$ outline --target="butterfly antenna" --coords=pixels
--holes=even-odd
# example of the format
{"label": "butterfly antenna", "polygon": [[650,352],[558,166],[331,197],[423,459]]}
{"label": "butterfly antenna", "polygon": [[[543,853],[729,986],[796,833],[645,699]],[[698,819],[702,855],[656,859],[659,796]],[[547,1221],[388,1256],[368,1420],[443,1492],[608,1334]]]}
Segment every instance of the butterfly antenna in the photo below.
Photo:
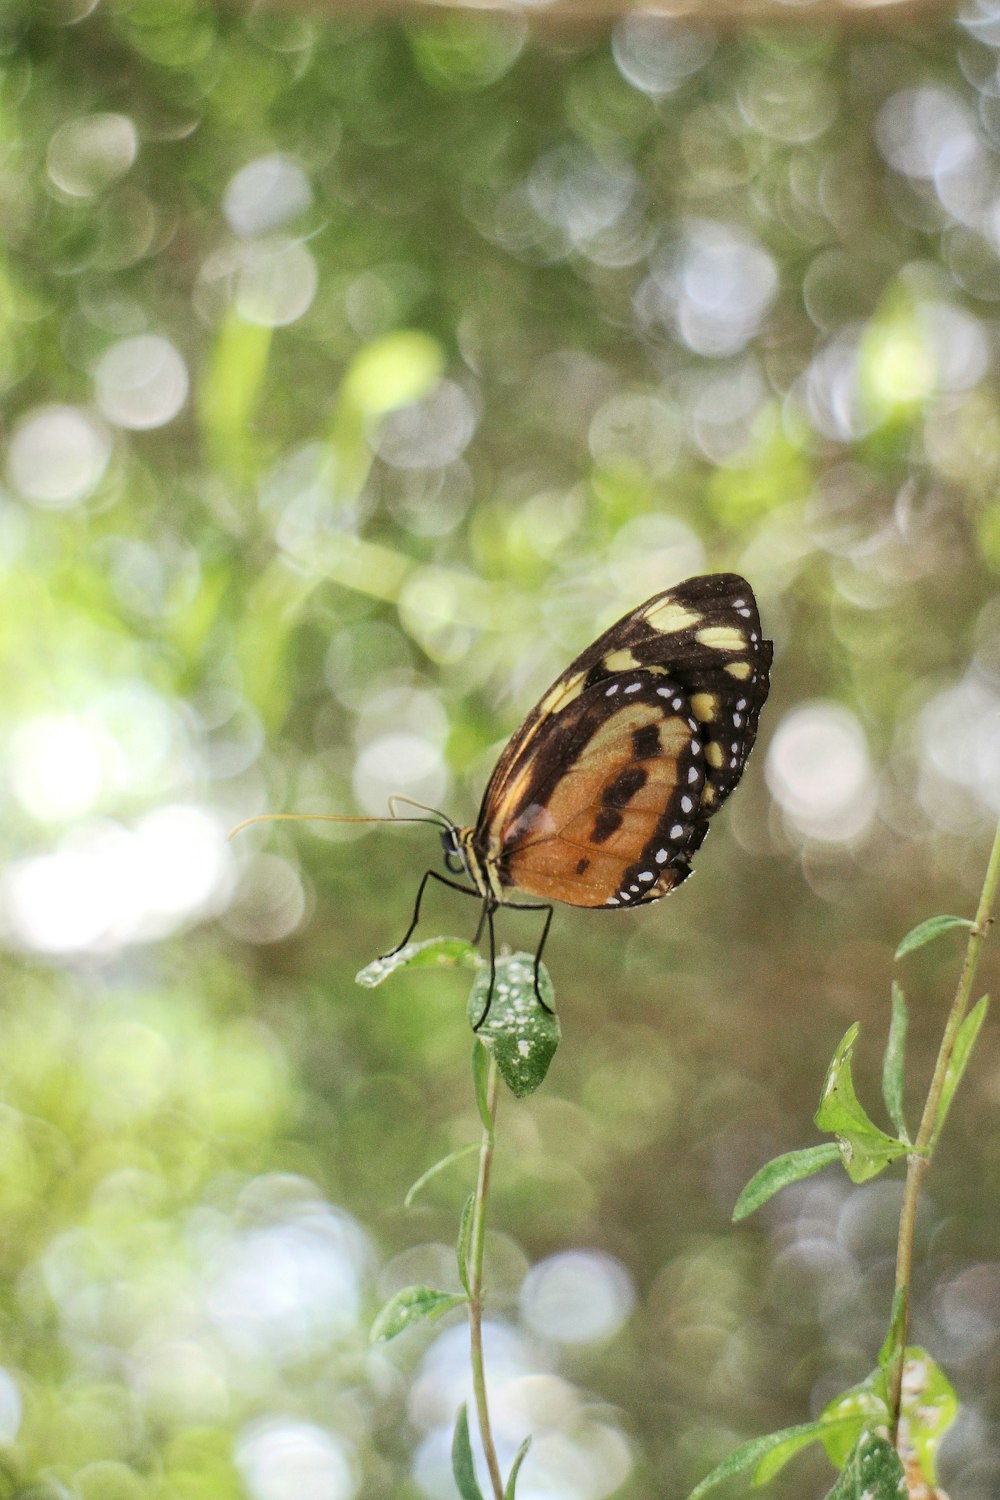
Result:
{"label": "butterfly antenna", "polygon": [[431,823],[440,826],[444,815],[440,814],[434,817],[399,817],[394,814],[388,817],[340,815],[313,813],[272,813],[255,815],[240,822],[231,829],[228,836],[230,840],[247,827],[260,823],[276,821],[327,821],[350,824],[381,824],[401,822],[412,823]]}
{"label": "butterfly antenna", "polygon": [[[451,828],[456,826],[448,816],[440,811],[414,800],[403,794],[391,794],[388,799],[391,820],[404,821],[435,821],[444,827]],[[400,803],[415,808],[431,815],[430,818],[418,820],[412,819],[398,818],[394,808]]]}

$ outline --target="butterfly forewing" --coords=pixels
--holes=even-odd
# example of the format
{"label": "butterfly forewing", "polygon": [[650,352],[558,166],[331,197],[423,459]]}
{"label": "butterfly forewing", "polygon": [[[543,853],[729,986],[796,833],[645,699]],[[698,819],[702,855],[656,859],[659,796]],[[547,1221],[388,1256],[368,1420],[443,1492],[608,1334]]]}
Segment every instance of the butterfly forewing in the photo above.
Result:
{"label": "butterfly forewing", "polygon": [[531,712],[503,752],[487,788],[474,837],[477,858],[495,871],[501,886],[514,885],[533,895],[581,906],[624,906],[656,900],[684,878],[712,814],[737,784],[755,737],[758,715],[767,693],[771,646],[762,639],[757,607],[748,584],[735,574],[694,578],[646,602],[609,629],[571,664]]}

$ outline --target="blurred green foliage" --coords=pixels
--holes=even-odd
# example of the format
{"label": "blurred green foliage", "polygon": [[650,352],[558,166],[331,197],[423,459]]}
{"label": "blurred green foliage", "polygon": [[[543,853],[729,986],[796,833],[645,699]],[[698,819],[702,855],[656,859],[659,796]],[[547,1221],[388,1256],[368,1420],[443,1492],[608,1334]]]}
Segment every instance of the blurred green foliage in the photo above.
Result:
{"label": "blurred green foliage", "polygon": [[[734,566],[750,577],[778,651],[759,749],[682,892],[643,915],[559,912],[547,950],[564,1037],[542,1091],[502,1109],[488,1278],[494,1301],[486,1355],[505,1416],[506,1464],[531,1429],[521,1487],[547,1497],[680,1496],[744,1437],[805,1421],[871,1367],[890,1304],[898,1179],[852,1187],[834,1172],[786,1190],[738,1231],[727,1220],[739,1190],[763,1160],[802,1142],[828,1055],[850,1021],[881,1038],[894,945],[922,915],[972,908],[1000,798],[1000,393],[997,388],[999,15],[983,0],[941,30],[810,24],[722,35],[638,16],[586,36],[520,14],[383,21],[183,0],[7,0],[0,17],[0,369],[4,448],[0,527],[5,979],[0,1064],[1,1494],[43,1500],[338,1500],[451,1495],[447,1443],[465,1382],[464,1331],[448,1322],[371,1351],[366,1328],[374,1309],[407,1283],[443,1284],[465,1182],[442,1172],[406,1213],[405,1188],[436,1158],[476,1137],[461,975],[412,972],[370,993],[352,975],[399,938],[436,840],[423,829],[279,825],[225,840],[235,821],[267,809],[379,814],[398,790],[470,819],[502,739],[573,653],[627,608],[690,572]],[[948,1372],[964,1408],[939,1457],[952,1500],[993,1500],[1000,1482],[997,1069],[984,1034],[936,1165],[919,1237],[914,1336]],[[913,1069],[933,1056],[950,990],[948,959],[932,949],[909,982]],[[798,1500],[828,1488],[829,1469],[804,1456],[772,1488]],[[436,895],[424,931],[471,935],[472,904]],[[569,1275],[585,1337],[558,1321],[547,1272]],[[861,1096],[874,1097],[879,1046],[854,1057]],[[526,947],[531,920],[507,914],[501,938]]]}

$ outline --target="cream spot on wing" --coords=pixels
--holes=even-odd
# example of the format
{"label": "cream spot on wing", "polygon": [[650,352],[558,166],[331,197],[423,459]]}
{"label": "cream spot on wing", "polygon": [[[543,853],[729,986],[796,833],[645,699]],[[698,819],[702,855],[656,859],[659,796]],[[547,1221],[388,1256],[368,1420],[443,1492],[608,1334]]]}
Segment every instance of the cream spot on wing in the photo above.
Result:
{"label": "cream spot on wing", "polygon": [[698,624],[702,617],[699,613],[688,610],[669,597],[654,605],[645,615],[646,622],[655,630],[661,633],[670,634],[682,631]]}
{"label": "cream spot on wing", "polygon": [[582,671],[576,673],[566,681],[555,684],[542,699],[539,705],[539,714],[545,714],[550,713],[562,708],[573,702],[579,696],[583,689],[586,674]]}
{"label": "cream spot on wing", "polygon": [[690,701],[692,710],[698,720],[702,722],[710,722],[715,715],[717,707],[717,700],[714,694],[706,693],[699,693],[692,696]]}
{"label": "cream spot on wing", "polygon": [[706,749],[705,756],[710,766],[717,769],[721,767],[723,760],[723,754],[721,746],[715,742],[711,742]]}
{"label": "cream spot on wing", "polygon": [[715,788],[710,784],[706,784],[702,792],[702,796],[701,800],[703,805],[710,806],[714,804],[716,800],[716,795]]}
{"label": "cream spot on wing", "polygon": [[716,625],[704,628],[696,633],[696,640],[701,644],[711,649],[729,651],[742,651],[745,647],[745,639],[743,634],[737,627]]}
{"label": "cream spot on wing", "polygon": [[622,648],[609,653],[603,658],[602,667],[609,671],[625,671],[642,665],[629,648]]}
{"label": "cream spot on wing", "polygon": [[724,670],[730,675],[739,680],[746,680],[750,674],[750,664],[746,661],[735,661],[725,665]]}

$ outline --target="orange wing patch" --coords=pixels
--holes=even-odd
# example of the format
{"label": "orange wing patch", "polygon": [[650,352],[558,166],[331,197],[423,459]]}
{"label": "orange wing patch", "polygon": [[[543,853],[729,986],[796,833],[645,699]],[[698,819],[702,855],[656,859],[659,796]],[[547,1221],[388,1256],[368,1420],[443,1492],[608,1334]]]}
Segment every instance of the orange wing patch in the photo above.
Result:
{"label": "orange wing patch", "polygon": [[[666,701],[658,694],[661,675],[635,674],[642,698],[625,700],[588,738],[576,759],[563,770],[544,802],[534,801],[500,828],[502,877],[531,895],[588,908],[656,899],[684,877],[678,866],[690,841],[704,777],[701,747],[694,720],[671,709],[674,700],[684,707],[684,700],[671,688]],[[603,694],[597,693],[587,709],[599,708]]]}

